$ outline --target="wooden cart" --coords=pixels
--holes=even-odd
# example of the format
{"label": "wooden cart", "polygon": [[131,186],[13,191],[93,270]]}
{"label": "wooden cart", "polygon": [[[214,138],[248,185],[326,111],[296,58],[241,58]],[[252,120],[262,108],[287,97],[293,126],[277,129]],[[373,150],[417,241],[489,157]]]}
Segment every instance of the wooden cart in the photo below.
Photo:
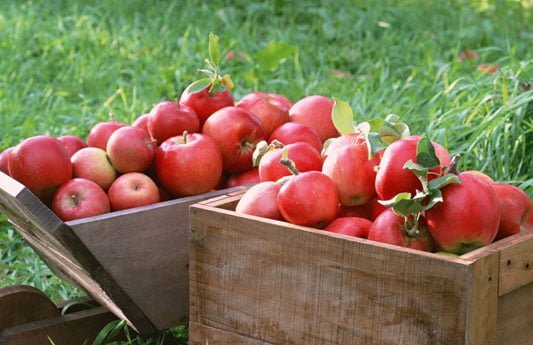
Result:
{"label": "wooden cart", "polygon": [[0,172],[0,212],[4,213],[17,230],[57,275],[80,286],[96,301],[121,319],[126,320],[139,334],[150,334],[188,321],[188,290],[189,206],[194,203],[223,194],[228,191],[217,191],[196,196],[187,197],[145,206],[67,222],[62,221],[32,193],[20,183]]}

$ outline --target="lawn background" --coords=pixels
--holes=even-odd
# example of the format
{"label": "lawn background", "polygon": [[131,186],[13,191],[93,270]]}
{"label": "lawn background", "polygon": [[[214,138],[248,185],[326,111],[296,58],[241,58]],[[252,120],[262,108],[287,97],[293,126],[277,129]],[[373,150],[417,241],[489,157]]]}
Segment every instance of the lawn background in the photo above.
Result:
{"label": "lawn background", "polygon": [[[207,38],[210,31],[218,33],[224,53],[233,51],[233,58],[223,63],[223,72],[231,74],[236,85],[233,92],[235,100],[254,90],[283,94],[294,102],[306,95],[319,94],[338,97],[350,103],[357,122],[394,113],[410,125],[413,133],[426,133],[454,153],[462,153],[461,169],[480,169],[496,179],[515,184],[533,195],[532,161],[533,141],[533,91],[528,89],[533,81],[533,3],[529,1],[275,1],[268,2],[228,1],[0,1],[0,150],[16,144],[26,137],[41,134],[59,135],[72,134],[84,137],[95,123],[108,120],[112,114],[117,121],[130,123],[161,100],[176,99],[188,84],[201,76],[198,71],[207,55]],[[57,301],[83,293],[58,280],[2,218],[0,222],[0,286],[21,283],[37,286]],[[458,57],[463,50],[474,50],[480,55],[477,61],[461,61]],[[480,64],[499,64],[500,70],[492,75],[477,70]]]}

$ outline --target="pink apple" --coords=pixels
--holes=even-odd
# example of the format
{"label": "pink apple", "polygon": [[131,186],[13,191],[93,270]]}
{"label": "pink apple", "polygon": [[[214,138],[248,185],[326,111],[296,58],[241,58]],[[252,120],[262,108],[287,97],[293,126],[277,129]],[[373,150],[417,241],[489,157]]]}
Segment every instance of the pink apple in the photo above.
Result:
{"label": "pink apple", "polygon": [[277,200],[278,195],[281,185],[274,182],[266,181],[268,182],[262,182],[250,187],[240,199],[236,207],[236,212],[251,215],[272,219],[279,220],[283,219],[278,207]]}
{"label": "pink apple", "polygon": [[245,110],[235,107],[227,107],[217,111],[208,118],[203,127],[202,133],[212,138],[219,148],[222,154],[225,171],[236,173],[251,169],[253,164],[252,159],[253,152],[257,143],[265,139],[265,133],[263,125],[259,119]]}
{"label": "pink apple", "polygon": [[90,131],[87,139],[87,143],[89,147],[97,147],[101,149],[106,150],[108,140],[112,133],[118,129],[128,125],[123,123],[113,122],[103,122],[95,125]]}
{"label": "pink apple", "polygon": [[517,233],[521,230],[521,225],[525,223],[526,216],[529,210],[533,208],[532,202],[528,195],[524,191],[517,187],[509,184],[501,183],[494,183],[492,186],[498,198],[501,214],[501,219],[496,239],[501,239]]}
{"label": "pink apple", "polygon": [[337,189],[329,177],[317,171],[308,171],[291,177],[281,188],[278,194],[278,207],[284,219],[293,224],[322,228],[335,219],[338,212],[338,207],[339,201]]}
{"label": "pink apple", "polygon": [[254,184],[260,182],[259,171],[258,167],[256,167],[238,174],[235,174],[229,177],[225,185],[228,188],[245,185],[250,184]]}
{"label": "pink apple", "polygon": [[276,140],[286,145],[298,142],[305,142],[309,144],[315,148],[320,153],[322,149],[322,142],[315,130],[308,126],[304,124],[296,122],[286,122],[277,128],[273,131],[268,139],[269,144],[270,143],[275,140]]}
{"label": "pink apple", "polygon": [[339,134],[334,125],[332,118],[333,100],[323,96],[317,95],[309,96],[302,99],[295,103],[289,110],[291,121],[305,124],[314,129],[319,136],[322,142],[330,138],[338,136]]}
{"label": "pink apple", "polygon": [[66,135],[58,138],[58,139],[65,147],[70,157],[76,152],[81,149],[87,147],[87,145],[84,140],[79,137],[72,135]]}
{"label": "pink apple", "polygon": [[115,180],[108,190],[108,194],[112,210],[121,210],[140,206],[149,205],[160,201],[160,197],[159,190],[157,186],[150,177],[144,174],[136,172],[131,172],[120,176]]}
{"label": "pink apple", "polygon": [[110,203],[107,194],[95,182],[81,178],[74,178],[63,184],[57,191],[54,196],[52,204],[52,209],[63,221],[67,221],[99,215],[105,213],[110,212]]}
{"label": "pink apple", "polygon": [[324,161],[322,168],[322,172],[331,178],[338,190],[341,204],[347,206],[353,206],[362,205],[372,200],[376,194],[375,186],[376,170],[380,160],[377,154],[370,161],[367,147],[364,141],[359,143],[345,145],[330,153]]}
{"label": "pink apple", "polygon": [[367,238],[369,230],[372,225],[371,221],[367,219],[358,217],[339,217],[334,220],[325,227],[324,230],[340,234],[362,238]]}
{"label": "pink apple", "polygon": [[248,111],[257,117],[262,123],[265,129],[267,138],[276,128],[289,121],[289,108],[285,104],[265,93],[259,92],[252,92],[241,99],[236,105],[238,107]]}
{"label": "pink apple", "polygon": [[2,171],[4,173],[9,175],[8,166],[8,160],[10,152],[15,148],[12,147],[8,147],[0,153],[0,171]]}
{"label": "pink apple", "polygon": [[9,155],[8,164],[9,175],[23,184],[46,203],[50,203],[56,190],[61,185],[71,179],[72,175],[72,167],[69,155],[67,151],[61,142],[55,138],[45,135],[28,138],[16,146]]}
{"label": "pink apple", "polygon": [[71,158],[73,169],[73,177],[78,177],[93,181],[97,184],[104,190],[108,189],[117,176],[117,172],[111,163],[105,151],[95,147],[87,147],[76,152]]}
{"label": "pink apple", "polygon": [[208,92],[209,86],[198,92],[193,93],[189,92],[190,85],[183,91],[179,101],[195,110],[195,111],[202,125],[212,114],[221,109],[228,106],[234,106],[232,94],[227,90],[212,92]]}
{"label": "pink apple", "polygon": [[159,144],[171,137],[182,135],[185,130],[189,133],[194,133],[200,131],[200,121],[195,111],[186,105],[175,102],[166,101],[158,104],[152,109],[148,118],[147,128],[152,138],[156,139]]}
{"label": "pink apple", "polygon": [[150,113],[146,113],[141,115],[133,122],[131,126],[140,128],[148,132],[148,119],[150,115]]}
{"label": "pink apple", "polygon": [[286,166],[280,163],[284,151],[287,151],[289,159],[293,161],[297,170],[302,173],[308,171],[320,171],[322,167],[322,160],[318,151],[308,143],[302,142],[297,142],[268,152],[262,157],[259,163],[259,176],[261,181],[276,181],[285,176],[291,175],[291,173]]}
{"label": "pink apple", "polygon": [[155,161],[155,166],[158,180],[170,194],[176,196],[195,195],[208,192],[216,186],[221,177],[223,160],[219,149],[213,139],[205,135],[197,133],[173,137],[168,139],[161,144],[157,150]]}
{"label": "pink apple", "polygon": [[147,133],[143,130],[139,128],[130,126],[125,126],[115,131],[109,138],[107,146],[107,152],[112,164],[116,170],[122,173],[133,172],[142,172],[148,169],[152,163],[155,153],[156,145]]}

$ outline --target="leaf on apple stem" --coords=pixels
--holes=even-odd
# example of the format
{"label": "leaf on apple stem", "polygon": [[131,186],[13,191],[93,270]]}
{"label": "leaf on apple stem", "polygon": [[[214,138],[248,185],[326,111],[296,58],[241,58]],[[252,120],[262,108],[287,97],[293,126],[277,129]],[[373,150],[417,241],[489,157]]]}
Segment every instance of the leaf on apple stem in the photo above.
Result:
{"label": "leaf on apple stem", "polygon": [[212,64],[214,67],[218,66],[221,56],[219,44],[219,37],[215,34],[211,32],[209,35],[209,46],[208,48],[210,60]]}
{"label": "leaf on apple stem", "polygon": [[383,141],[389,144],[397,140],[406,138],[410,136],[410,130],[408,126],[403,122],[401,120],[399,116],[393,114],[389,114],[385,119],[379,128],[379,132]]}
{"label": "leaf on apple stem", "polygon": [[432,143],[427,137],[423,136],[420,140],[417,145],[416,154],[418,164],[431,169],[439,166],[440,162],[438,158],[435,153],[435,149]]}
{"label": "leaf on apple stem", "polygon": [[195,93],[203,90],[209,86],[212,82],[210,78],[202,78],[190,84],[188,91],[191,93]]}
{"label": "leaf on apple stem", "polygon": [[431,190],[439,190],[443,188],[445,186],[454,183],[462,183],[461,179],[456,175],[450,173],[445,175],[429,181],[428,185],[428,189]]}
{"label": "leaf on apple stem", "polygon": [[404,164],[403,169],[409,170],[410,171],[415,174],[417,178],[418,178],[422,185],[423,191],[427,192],[428,188],[428,180],[427,176],[429,171],[429,168],[423,166],[417,163],[414,163],[411,159]]}
{"label": "leaf on apple stem", "polygon": [[369,154],[369,159],[371,159],[376,153],[385,148],[393,142],[407,137],[411,134],[409,128],[405,123],[404,124],[398,116],[391,114],[384,119],[377,118],[373,119],[368,122],[359,124],[357,128],[365,135],[367,145]]}
{"label": "leaf on apple stem", "polygon": [[280,148],[285,147],[282,143],[277,140],[273,140],[269,145],[266,141],[262,140],[257,144],[255,148],[252,156],[253,166],[255,167],[259,166],[259,164],[262,158],[267,152]]}
{"label": "leaf on apple stem", "polygon": [[383,205],[389,207],[398,215],[404,217],[423,211],[425,208],[423,202],[427,195],[424,193],[417,193],[416,197],[411,197],[411,194],[407,192],[397,194],[394,198],[387,200],[379,200],[378,202]]}
{"label": "leaf on apple stem", "polygon": [[333,96],[334,104],[332,110],[332,118],[334,125],[338,132],[342,135],[351,134],[355,132],[353,120],[353,113],[352,109],[349,104]]}

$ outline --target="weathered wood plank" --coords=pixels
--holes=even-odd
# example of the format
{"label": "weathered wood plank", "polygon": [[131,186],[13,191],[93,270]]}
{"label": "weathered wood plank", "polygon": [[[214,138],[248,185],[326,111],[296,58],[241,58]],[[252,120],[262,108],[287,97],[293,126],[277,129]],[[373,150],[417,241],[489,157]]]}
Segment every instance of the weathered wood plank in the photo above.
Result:
{"label": "weathered wood plank", "polygon": [[190,339],[189,344],[192,345],[220,344],[243,345],[275,345],[273,344],[261,341],[244,336],[210,327],[192,322],[189,325],[189,334],[194,335],[194,339]]}
{"label": "weathered wood plank", "polygon": [[529,345],[533,344],[533,282],[509,293],[499,297],[498,302],[497,337],[497,345]]}
{"label": "weathered wood plank", "polygon": [[91,343],[104,326],[117,318],[114,315],[102,306],[80,311],[65,315],[24,324],[11,327],[0,331],[0,345],[50,345],[48,337],[53,340],[55,344],[83,344],[86,340]]}
{"label": "weathered wood plank", "polygon": [[43,293],[39,290],[30,286],[24,285],[14,285],[0,288],[0,330],[16,325],[20,324],[44,319],[59,316],[59,312],[55,304]]}
{"label": "weathered wood plank", "polygon": [[499,259],[499,253],[495,252],[476,261],[472,264],[473,268],[470,280],[468,298],[468,303],[466,313],[467,320],[466,331],[466,344],[473,345],[496,345],[496,332],[497,314]]}
{"label": "weathered wood plank", "polygon": [[[467,260],[446,258],[391,246],[376,244],[370,241],[327,234],[321,231],[242,215],[220,208],[214,213],[209,205],[196,205],[191,208],[191,300],[190,321],[194,323],[245,336],[259,342],[277,344],[362,344],[397,345],[401,342],[408,344],[463,344],[467,330],[467,310],[473,302],[469,295],[474,266]],[[201,341],[194,334],[190,333],[193,341]]]}

